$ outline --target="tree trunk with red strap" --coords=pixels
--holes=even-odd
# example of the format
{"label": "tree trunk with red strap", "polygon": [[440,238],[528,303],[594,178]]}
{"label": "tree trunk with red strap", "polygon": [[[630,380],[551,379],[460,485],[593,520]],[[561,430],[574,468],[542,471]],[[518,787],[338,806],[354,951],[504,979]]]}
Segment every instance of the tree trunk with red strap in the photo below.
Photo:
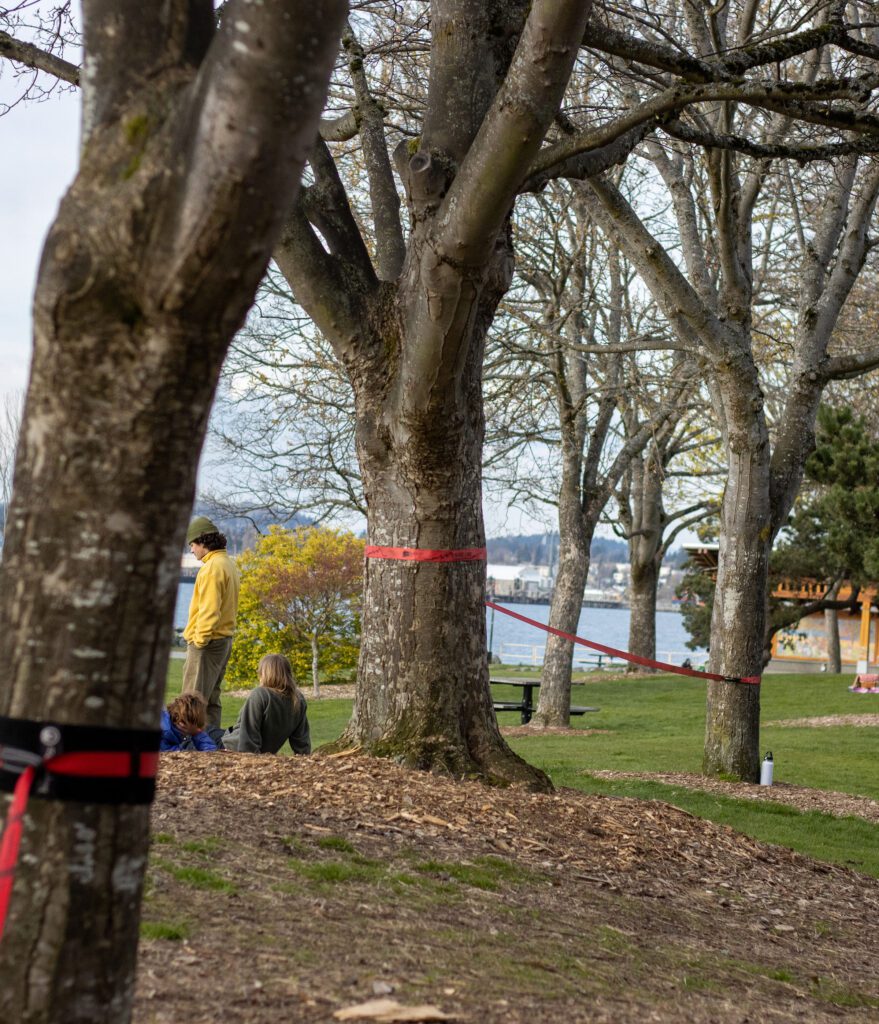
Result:
{"label": "tree trunk with red strap", "polygon": [[[649,660],[655,660],[657,656],[656,647],[656,618],[657,590],[659,575],[659,567],[653,558],[640,563],[632,562],[629,590],[630,621],[628,647],[629,652]],[[636,672],[650,671],[642,667],[630,666],[630,671]]]}
{"label": "tree trunk with red strap", "polygon": [[[151,5],[88,0],[83,5],[88,73],[83,76],[84,140],[80,169],[46,241],[36,294],[34,353],[0,576],[0,714],[15,718],[120,728],[157,728],[162,700],[184,532],[205,426],[224,354],[254,297],[316,128],[346,6],[337,2],[313,6],[270,0],[258,6],[233,2],[217,30],[211,3],[173,0],[158,14]],[[148,808],[31,799],[0,960],[0,1020],[25,1024],[118,1024],[130,1018],[142,887],[148,849]]]}
{"label": "tree trunk with red strap", "polygon": [[[408,239],[383,204],[396,190],[386,154],[363,146],[370,173],[376,259],[366,247],[331,154],[318,145],[311,159],[315,182],[288,221],[277,259],[295,297],[329,339],[355,390],[357,446],[368,509],[370,545],[446,549],[481,547],[482,364],[485,336],[513,273],[509,220],[512,204],[563,98],[591,4],[578,2],[457,0],[432,6],[430,75],[421,133],[394,151],[397,172],[405,187],[410,218]],[[367,566],[358,690],[353,719],[342,741],[418,766],[547,788],[547,778],[513,754],[500,737],[490,703],[484,623],[485,563],[417,563],[371,559]],[[361,68],[352,60],[355,83]]]}
{"label": "tree trunk with red strap", "polygon": [[[580,458],[574,457],[575,471],[571,474],[565,473],[559,497],[559,514],[560,534],[558,567],[550,610],[549,626],[569,634],[576,634],[581,613],[585,586],[589,568],[591,543],[597,519],[583,514],[580,498],[579,478]],[[537,707],[531,721],[532,729],[539,729],[549,726],[567,726],[570,721],[572,663],[574,646],[572,642],[556,635],[546,635],[546,647]]]}
{"label": "tree trunk with red strap", "polygon": [[[339,745],[357,745],[376,755],[391,756],[411,766],[480,776],[499,783],[519,782],[542,789],[548,785],[543,774],[514,755],[500,735],[490,699],[485,631],[485,561],[409,561],[396,558],[367,558],[358,685],[353,717]],[[395,407],[395,390],[373,381],[358,387],[358,448],[369,515],[369,544],[380,547],[451,551],[484,547],[480,478],[482,439],[480,379],[482,339],[470,339],[462,389],[437,405],[399,415]]]}

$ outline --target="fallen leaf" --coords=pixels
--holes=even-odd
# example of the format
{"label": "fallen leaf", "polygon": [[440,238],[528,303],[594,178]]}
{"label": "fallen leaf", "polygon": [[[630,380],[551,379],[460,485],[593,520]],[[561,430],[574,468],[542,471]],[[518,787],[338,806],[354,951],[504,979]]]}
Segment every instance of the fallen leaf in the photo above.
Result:
{"label": "fallen leaf", "polygon": [[455,828],[450,822],[428,814],[423,816],[422,822],[448,828]]}
{"label": "fallen leaf", "polygon": [[451,1020],[455,1018],[431,1005],[405,1006],[392,999],[382,998],[372,1000],[336,1011],[333,1015],[336,1020],[372,1020],[382,1024],[398,1024],[398,1022],[426,1022]]}

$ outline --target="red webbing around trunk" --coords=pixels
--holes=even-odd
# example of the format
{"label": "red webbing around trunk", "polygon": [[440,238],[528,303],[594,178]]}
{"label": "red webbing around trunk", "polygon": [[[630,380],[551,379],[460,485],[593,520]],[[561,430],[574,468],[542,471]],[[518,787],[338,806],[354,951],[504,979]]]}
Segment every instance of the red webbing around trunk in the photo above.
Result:
{"label": "red webbing around trunk", "polygon": [[[154,778],[158,767],[158,752],[144,752],[136,755],[126,751],[89,751],[59,754],[44,761],[42,767],[47,771],[59,775],[95,778],[123,778],[133,774],[140,778]],[[18,859],[24,817],[36,772],[34,765],[28,765],[16,782],[0,846],[0,940],[3,935]]]}
{"label": "red webbing around trunk", "polygon": [[691,669],[645,658],[564,632],[525,616],[502,607],[490,601],[485,601],[488,607],[552,634],[573,642],[632,663],[654,668],[658,668],[671,673],[719,681],[738,682],[751,685],[760,685],[760,677],[733,677]]}
{"label": "red webbing around trunk", "polygon": [[[55,774],[96,778],[115,778],[126,777],[132,774],[132,754],[124,751],[102,752],[76,752],[57,755],[46,762],[46,769]],[[154,778],[157,772],[159,752],[144,752],[139,755],[139,762],[136,774],[138,778]]]}
{"label": "red webbing around trunk", "polygon": [[365,549],[365,557],[369,558],[421,562],[456,562],[481,561],[486,559],[486,548],[448,549],[425,549],[388,547],[368,545]]}

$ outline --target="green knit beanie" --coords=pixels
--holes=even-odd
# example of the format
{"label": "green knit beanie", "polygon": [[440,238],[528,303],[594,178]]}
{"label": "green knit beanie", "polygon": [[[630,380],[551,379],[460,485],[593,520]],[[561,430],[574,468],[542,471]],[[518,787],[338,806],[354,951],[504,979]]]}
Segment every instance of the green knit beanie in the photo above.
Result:
{"label": "green knit beanie", "polygon": [[186,543],[190,544],[198,538],[206,534],[219,533],[219,528],[208,518],[204,516],[197,516],[191,522],[187,531],[186,538]]}

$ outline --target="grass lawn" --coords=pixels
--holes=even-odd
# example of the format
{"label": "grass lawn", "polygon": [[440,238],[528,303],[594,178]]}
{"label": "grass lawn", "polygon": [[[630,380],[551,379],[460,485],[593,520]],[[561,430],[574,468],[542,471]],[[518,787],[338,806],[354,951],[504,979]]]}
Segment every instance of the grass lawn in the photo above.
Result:
{"label": "grass lawn", "polygon": [[[726,798],[659,783],[596,779],[589,771],[610,770],[641,772],[700,772],[702,754],[705,706],[705,684],[685,677],[658,676],[648,679],[604,680],[596,673],[590,682],[572,687],[572,703],[598,706],[602,710],[571,720],[575,729],[602,729],[607,733],[578,736],[511,737],[511,745],[523,758],[547,771],[555,785],[611,795],[664,800],[701,817],[730,826],[763,841],[781,844],[818,858],[852,866],[879,877],[879,827],[855,818],[836,818],[818,813],[803,813],[775,803]],[[761,751],[773,750],[776,781],[879,799],[879,746],[875,727],[783,728],[766,723],[786,719],[879,712],[879,697],[849,693],[851,675],[782,674],[765,676],[761,689]],[[313,746],[333,740],[341,733],[350,715],[351,700],[322,700],[308,705]],[[233,724],[243,700],[223,695],[223,725]],[[168,678],[168,695],[179,692],[183,662],[172,658]],[[497,699],[519,699],[513,688],[493,687]],[[500,725],[519,724],[518,713],[500,713]],[[497,675],[510,675],[510,666],[494,666]]]}
{"label": "grass lawn", "polygon": [[[514,746],[524,756],[560,777],[557,784],[572,785],[567,771],[595,770],[700,772],[704,740],[705,684],[685,677],[659,676],[649,679],[597,682],[572,687],[572,703],[599,706],[602,711],[571,720],[574,728],[610,730],[606,735],[515,739]],[[847,689],[852,676],[779,674],[766,676],[761,687],[761,753],[772,749],[775,760],[775,781],[850,793],[879,799],[879,752],[876,729],[847,727],[793,728],[768,725],[773,721],[848,714],[879,713],[879,696],[851,694]],[[501,725],[518,723],[516,713],[500,713]],[[516,699],[511,688],[506,698],[503,687],[493,687],[498,699]],[[528,754],[539,743],[540,761]],[[577,745],[576,758],[571,757],[571,742]]]}

